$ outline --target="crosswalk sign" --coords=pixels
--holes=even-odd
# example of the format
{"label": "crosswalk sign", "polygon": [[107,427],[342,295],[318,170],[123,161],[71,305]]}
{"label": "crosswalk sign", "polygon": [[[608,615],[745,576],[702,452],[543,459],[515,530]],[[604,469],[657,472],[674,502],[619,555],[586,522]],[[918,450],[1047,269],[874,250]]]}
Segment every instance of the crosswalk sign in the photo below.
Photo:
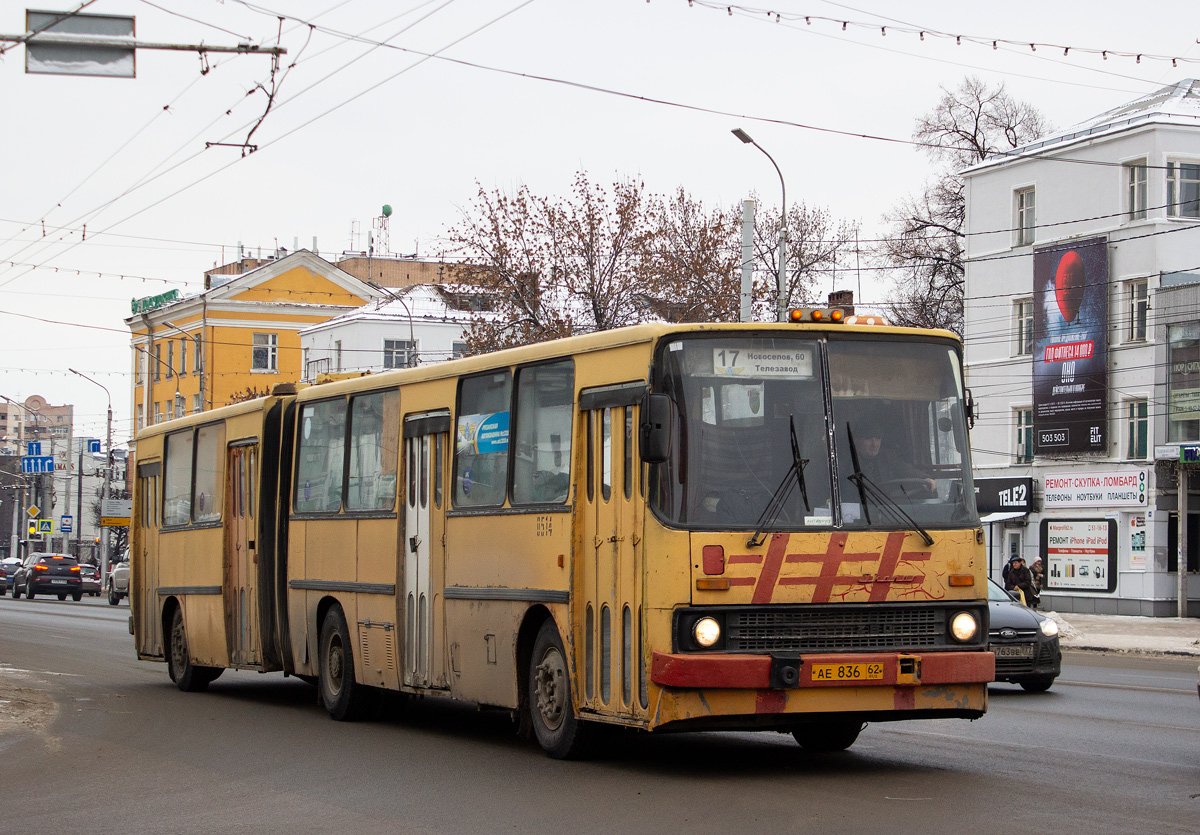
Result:
{"label": "crosswalk sign", "polygon": [[53,534],[53,522],[49,519],[38,520],[38,533],[45,534]]}

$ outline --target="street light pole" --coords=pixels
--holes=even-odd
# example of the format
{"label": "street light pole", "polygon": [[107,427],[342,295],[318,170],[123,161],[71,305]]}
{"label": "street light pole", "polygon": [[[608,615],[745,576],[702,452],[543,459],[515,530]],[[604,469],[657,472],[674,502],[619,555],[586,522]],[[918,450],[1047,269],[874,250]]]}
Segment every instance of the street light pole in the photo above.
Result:
{"label": "street light pole", "polygon": [[786,321],[786,313],[785,309],[787,294],[786,269],[787,251],[787,215],[786,186],[782,172],[772,156],[741,128],[731,130],[733,134],[744,143],[753,145],[767,157],[775,168],[780,178],[782,191],[782,202],[780,228],[779,255],[777,278],[777,290],[776,305],[777,321],[781,322]]}
{"label": "street light pole", "polygon": [[[103,515],[103,503],[111,496],[111,482],[113,466],[112,435],[112,408],[111,394],[107,388],[92,378],[74,369],[68,368],[70,372],[102,388],[106,393],[108,399],[106,443],[106,466],[101,499],[101,511]],[[109,527],[101,525],[101,549],[100,562],[102,583],[108,572]]]}

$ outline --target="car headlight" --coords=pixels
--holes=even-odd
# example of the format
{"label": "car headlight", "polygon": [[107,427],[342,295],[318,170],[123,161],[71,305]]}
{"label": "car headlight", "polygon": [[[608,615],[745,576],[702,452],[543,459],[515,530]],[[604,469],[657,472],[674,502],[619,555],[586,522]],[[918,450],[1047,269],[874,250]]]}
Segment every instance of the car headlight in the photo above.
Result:
{"label": "car headlight", "polygon": [[960,642],[967,642],[973,639],[976,635],[978,631],[978,623],[974,615],[969,612],[959,612],[953,616],[950,622],[950,632],[955,639]]}
{"label": "car headlight", "polygon": [[1059,628],[1057,622],[1050,618],[1046,618],[1040,622],[1039,627],[1043,635],[1047,637],[1056,637],[1059,633]]}
{"label": "car headlight", "polygon": [[720,626],[716,619],[709,617],[703,617],[696,621],[692,628],[693,638],[699,646],[707,648],[716,644],[720,637],[721,631]]}

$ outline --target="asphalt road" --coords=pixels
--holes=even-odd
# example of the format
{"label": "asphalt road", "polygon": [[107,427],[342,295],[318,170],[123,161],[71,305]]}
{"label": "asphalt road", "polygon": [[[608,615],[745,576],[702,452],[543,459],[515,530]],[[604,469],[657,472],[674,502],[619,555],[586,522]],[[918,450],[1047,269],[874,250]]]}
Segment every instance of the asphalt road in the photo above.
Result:
{"label": "asphalt road", "polygon": [[508,717],[438,700],[413,701],[379,721],[357,724],[335,723],[317,705],[314,689],[294,679],[228,671],[203,694],[182,694],[169,682],[164,665],[136,661],[127,629],[128,606],[4,598],[0,609],[0,833],[91,831],[187,833],[602,833],[866,833],[1053,833],[1059,835],[1138,832],[1195,834],[1200,816],[1200,713],[1194,661],[1072,655],[1053,690],[1031,695],[1012,685],[992,685],[990,713],[979,721],[942,720],[869,726],[852,749],[839,755],[809,755],[783,734],[617,735],[590,762],[557,762],[515,737]]}

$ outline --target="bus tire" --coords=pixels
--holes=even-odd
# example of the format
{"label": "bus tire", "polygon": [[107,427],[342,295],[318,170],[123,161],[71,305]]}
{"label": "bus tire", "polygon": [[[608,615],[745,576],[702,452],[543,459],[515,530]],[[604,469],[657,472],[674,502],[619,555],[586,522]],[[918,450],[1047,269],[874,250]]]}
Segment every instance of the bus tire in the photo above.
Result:
{"label": "bus tire", "polygon": [[581,757],[585,753],[589,730],[574,712],[568,665],[562,643],[554,621],[548,618],[542,625],[534,642],[527,679],[530,720],[535,738],[547,755],[557,759],[573,759]]}
{"label": "bus tire", "polygon": [[354,668],[353,647],[344,614],[339,606],[334,605],[326,614],[321,629],[319,642],[319,692],[321,700],[332,718],[339,721],[357,721],[368,716],[378,701],[371,688],[356,681]]}
{"label": "bus tire", "polygon": [[186,635],[181,608],[176,607],[173,614],[169,640],[168,657],[168,670],[170,677],[182,692],[201,692],[223,672],[222,668],[199,666],[192,664],[189,655]]}
{"label": "bus tire", "polygon": [[817,752],[841,752],[851,747],[866,724],[856,719],[830,719],[817,724],[797,726],[792,732],[794,738],[806,751]]}

